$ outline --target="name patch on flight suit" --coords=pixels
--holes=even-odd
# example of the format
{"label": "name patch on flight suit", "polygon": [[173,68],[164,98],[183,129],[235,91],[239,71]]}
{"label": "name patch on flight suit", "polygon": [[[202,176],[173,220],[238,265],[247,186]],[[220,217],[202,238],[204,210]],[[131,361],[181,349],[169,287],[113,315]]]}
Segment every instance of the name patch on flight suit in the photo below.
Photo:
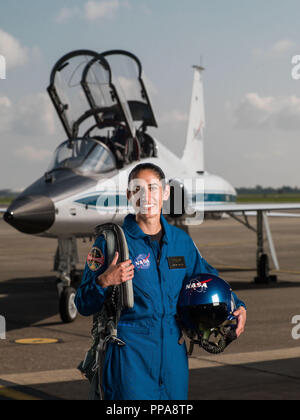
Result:
{"label": "name patch on flight suit", "polygon": [[169,257],[167,258],[169,267],[169,269],[182,269],[186,268],[185,259],[183,256],[176,256],[174,257]]}

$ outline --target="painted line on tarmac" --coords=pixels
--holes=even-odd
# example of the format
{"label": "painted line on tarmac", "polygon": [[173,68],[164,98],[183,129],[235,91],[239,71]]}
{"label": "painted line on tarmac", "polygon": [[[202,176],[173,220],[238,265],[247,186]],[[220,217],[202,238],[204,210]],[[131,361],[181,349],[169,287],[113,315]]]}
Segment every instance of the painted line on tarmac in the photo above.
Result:
{"label": "painted line on tarmac", "polygon": [[12,388],[1,385],[0,386],[0,398],[5,398],[11,400],[21,400],[25,401],[26,400],[31,401],[35,400],[34,401],[40,400],[40,398],[35,397],[29,394],[24,393],[16,390]]}
{"label": "painted line on tarmac", "polygon": [[62,340],[57,339],[43,338],[28,338],[26,339],[20,339],[14,340],[14,343],[18,344],[29,345],[39,345],[52,344],[56,344],[60,342]]}
{"label": "painted line on tarmac", "polygon": [[292,359],[300,359],[300,347],[295,347],[291,348],[286,348],[266,351],[230,354],[222,354],[202,357],[198,356],[189,358],[189,370],[216,367],[241,367],[259,371],[269,374],[273,374],[290,378],[291,379],[299,381],[300,379],[300,368],[297,371],[293,370],[292,374],[288,371],[284,371],[284,367],[275,369],[272,365],[262,367],[260,364],[264,362],[268,362]]}
{"label": "painted line on tarmac", "polygon": [[[221,365],[234,365],[252,364],[270,361],[292,359],[300,358],[300,347],[294,347],[292,348],[287,348],[256,352],[225,354],[206,356],[197,356],[189,358],[189,370],[211,367],[216,367],[216,364]],[[26,386],[42,384],[59,383],[86,380],[77,369],[65,369],[63,370],[58,370],[34,372],[7,374],[0,374],[0,381],[13,384],[9,386]],[[299,372],[299,380],[300,378],[300,370]]]}
{"label": "painted line on tarmac", "polygon": [[76,369],[58,370],[48,371],[34,372],[11,374],[0,374],[0,381],[4,381],[12,383],[18,386],[25,386],[41,384],[45,384],[67,382],[85,380],[80,372]]}
{"label": "painted line on tarmac", "polygon": [[191,357],[190,360],[192,364],[190,367],[192,369],[198,368],[196,363],[203,363],[204,367],[208,367],[212,362],[215,366],[216,361],[221,364],[229,364],[236,365],[250,363],[257,363],[269,361],[289,359],[296,358],[300,358],[300,347],[293,347],[291,348],[287,348],[272,350],[253,352],[239,353],[227,354],[223,354],[207,356],[202,357],[202,356]]}
{"label": "painted line on tarmac", "polygon": [[234,246],[239,245],[252,244],[252,242],[248,240],[247,241],[243,241],[219,242],[201,243],[201,247],[204,248],[213,247],[217,247]]}
{"label": "painted line on tarmac", "polygon": [[[254,267],[250,267],[234,266],[220,265],[216,264],[217,269],[220,270],[225,270],[223,269],[232,270],[251,271],[256,271],[256,268]],[[275,270],[270,270],[271,273],[275,273],[291,274],[295,274],[299,275],[300,273],[300,271],[288,270],[283,269],[277,270],[273,269]]]}
{"label": "painted line on tarmac", "polygon": [[[225,354],[206,356],[189,357],[189,369],[192,370],[207,368],[226,367],[237,367],[246,368],[259,371],[268,374],[283,376],[290,379],[300,381],[300,371],[293,371],[293,374],[284,371],[284,368],[276,369],[271,366],[261,366],[260,363],[274,361],[300,358],[300,347],[293,347],[266,351],[242,353]],[[31,387],[35,385],[80,381],[86,380],[77,369],[66,369],[60,370],[7,374],[0,374],[0,397],[15,400],[37,400],[44,399],[42,395],[36,394],[39,391],[29,388],[27,392],[26,387]],[[21,386],[21,390],[14,389]]]}
{"label": "painted line on tarmac", "polygon": [[298,274],[299,276],[300,272],[300,271],[284,270],[274,270],[275,273],[281,273],[294,274]]}
{"label": "painted line on tarmac", "polygon": [[226,269],[229,270],[233,270],[250,271],[256,271],[256,268],[252,267],[233,266],[221,265],[216,264],[215,266],[216,266],[218,270],[222,270]]}
{"label": "painted line on tarmac", "polygon": [[39,372],[34,372],[15,374],[0,375],[0,400],[44,400],[53,399],[53,397],[32,387],[36,385],[55,384],[66,382],[82,381],[86,380],[77,369],[70,369],[68,370],[59,370]]}

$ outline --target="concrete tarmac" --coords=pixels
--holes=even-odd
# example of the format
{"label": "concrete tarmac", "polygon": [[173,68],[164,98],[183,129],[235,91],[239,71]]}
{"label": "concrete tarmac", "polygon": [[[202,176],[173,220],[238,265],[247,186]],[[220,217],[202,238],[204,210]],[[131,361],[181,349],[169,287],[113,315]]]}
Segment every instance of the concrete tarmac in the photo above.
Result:
{"label": "concrete tarmac", "polygon": [[[230,345],[222,355],[212,356],[198,347],[190,359],[190,379],[189,396],[190,400],[275,399],[300,399],[300,325],[292,324],[293,318],[299,314],[298,324],[300,324],[300,219],[271,218],[270,223],[280,265],[277,283],[270,285],[254,285],[256,258],[256,234],[233,220],[207,221],[199,227],[191,229],[190,233],[203,256],[212,265],[219,269],[221,276],[230,283],[240,298],[246,302],[248,310],[246,331],[238,340]],[[91,319],[79,316],[73,324],[63,324],[58,313],[58,303],[55,282],[55,274],[52,270],[57,241],[20,234],[0,220],[0,314],[6,318],[6,340],[0,339],[0,400],[40,399],[44,400],[65,399],[87,399],[89,385],[76,368],[90,345]],[[92,243],[78,241],[82,268]],[[20,344],[15,341],[22,339],[33,339],[30,344]],[[46,344],[40,339],[54,339],[58,342]],[[255,226],[255,218],[250,219]]]}

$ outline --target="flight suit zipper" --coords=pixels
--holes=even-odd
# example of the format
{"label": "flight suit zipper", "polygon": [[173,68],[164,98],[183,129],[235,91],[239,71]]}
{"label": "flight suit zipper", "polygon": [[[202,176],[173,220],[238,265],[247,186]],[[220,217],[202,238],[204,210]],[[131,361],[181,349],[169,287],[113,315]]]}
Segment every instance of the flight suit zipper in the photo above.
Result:
{"label": "flight suit zipper", "polygon": [[162,308],[161,329],[161,360],[160,367],[159,382],[159,386],[163,386],[162,372],[163,360],[163,345],[164,337],[163,326],[163,322],[165,314],[164,300],[163,297],[162,282],[160,270],[160,263],[162,252],[162,247],[159,246],[159,250],[158,257],[156,257],[156,253],[154,248],[150,239],[148,239],[150,245],[156,262],[157,269],[159,280],[161,296]]}

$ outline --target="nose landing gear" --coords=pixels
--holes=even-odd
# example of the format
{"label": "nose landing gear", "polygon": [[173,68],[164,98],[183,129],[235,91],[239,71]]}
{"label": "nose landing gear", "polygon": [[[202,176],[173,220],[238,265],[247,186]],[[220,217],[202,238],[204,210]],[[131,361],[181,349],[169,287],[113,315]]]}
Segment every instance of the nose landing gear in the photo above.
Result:
{"label": "nose landing gear", "polygon": [[80,284],[82,272],[76,270],[76,265],[78,262],[78,255],[76,239],[74,236],[70,238],[62,238],[58,239],[58,246],[55,258],[54,271],[58,271],[57,287],[59,303],[59,311],[61,318],[64,323],[70,323],[76,320],[78,312],[75,303],[76,290],[79,284]]}
{"label": "nose landing gear", "polygon": [[70,287],[65,287],[62,292],[59,299],[59,310],[61,318],[64,323],[69,323],[74,322],[77,316],[77,309],[75,305],[75,299],[76,291],[74,288]]}

